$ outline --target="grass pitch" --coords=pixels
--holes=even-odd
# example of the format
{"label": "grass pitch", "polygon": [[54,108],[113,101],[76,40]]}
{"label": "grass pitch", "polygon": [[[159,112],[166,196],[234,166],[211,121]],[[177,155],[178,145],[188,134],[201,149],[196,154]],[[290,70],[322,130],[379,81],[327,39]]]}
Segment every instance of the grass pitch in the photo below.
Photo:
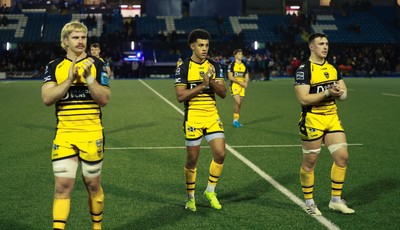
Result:
{"label": "grass pitch", "polygon": [[[302,156],[297,129],[300,107],[295,97],[292,79],[274,79],[268,82],[251,82],[241,111],[241,121],[245,126],[239,129],[232,127],[233,100],[229,95],[223,100],[218,98],[217,103],[225,128],[227,145],[227,157],[217,191],[223,210],[215,212],[201,195],[206,187],[211,154],[204,139],[199,162],[196,192],[197,212],[193,213],[184,210],[185,199],[185,185],[183,171],[185,160],[184,138],[181,126],[183,105],[176,102],[173,80],[115,80],[111,82],[112,96],[110,103],[103,110],[103,122],[105,127],[106,147],[103,174],[103,185],[105,193],[104,229],[311,229],[397,229],[400,225],[398,214],[400,210],[399,130],[400,126],[400,78],[352,79],[345,79],[349,89],[348,100],[338,103],[340,116],[347,134],[350,156],[343,196],[349,205],[357,211],[354,215],[343,215],[329,210],[331,156],[324,147],[316,169],[315,199],[323,215],[322,219],[311,217],[296,203],[302,196],[298,173]],[[0,172],[0,229],[52,229],[52,216],[53,176],[50,157],[51,145],[55,130],[55,107],[46,107],[42,104],[40,96],[41,81],[0,81],[1,112],[0,117],[0,147],[1,151]],[[87,205],[87,193],[79,176],[72,195],[71,210],[66,229],[91,229],[91,223]]]}

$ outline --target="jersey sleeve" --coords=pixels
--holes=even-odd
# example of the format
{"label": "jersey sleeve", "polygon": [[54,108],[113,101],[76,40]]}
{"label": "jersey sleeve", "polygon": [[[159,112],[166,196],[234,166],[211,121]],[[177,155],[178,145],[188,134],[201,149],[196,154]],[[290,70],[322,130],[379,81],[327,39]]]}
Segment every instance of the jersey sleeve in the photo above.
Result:
{"label": "jersey sleeve", "polygon": [[310,85],[310,67],[309,63],[306,62],[306,63],[300,65],[296,72],[295,77],[295,85]]}
{"label": "jersey sleeve", "polygon": [[174,85],[177,86],[185,86],[187,85],[187,81],[188,69],[187,67],[189,62],[187,60],[184,62],[176,68],[175,75],[175,80]]}
{"label": "jersey sleeve", "polygon": [[227,73],[232,72],[233,72],[234,62],[232,62],[228,65],[227,72]]}
{"label": "jersey sleeve", "polygon": [[223,70],[220,64],[214,61],[210,60],[210,63],[214,66],[215,72],[215,80],[222,80],[224,79],[224,75]]}
{"label": "jersey sleeve", "polygon": [[337,79],[338,81],[343,79],[342,74],[341,74],[339,70],[338,72],[338,70],[335,66],[334,68],[336,69],[337,73]]}
{"label": "jersey sleeve", "polygon": [[109,77],[107,72],[106,65],[103,61],[97,58],[93,57],[92,57],[95,61],[94,65],[96,69],[96,77],[95,77],[99,84],[109,87]]}
{"label": "jersey sleeve", "polygon": [[58,82],[56,81],[55,72],[55,68],[57,64],[57,60],[52,60],[46,65],[45,70],[43,74],[43,84],[45,84],[51,82]]}

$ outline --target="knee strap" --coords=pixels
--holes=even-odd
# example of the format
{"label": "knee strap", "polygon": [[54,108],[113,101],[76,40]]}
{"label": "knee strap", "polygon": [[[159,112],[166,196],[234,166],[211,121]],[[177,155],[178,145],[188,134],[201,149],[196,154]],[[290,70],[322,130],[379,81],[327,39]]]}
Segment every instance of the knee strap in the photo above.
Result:
{"label": "knee strap", "polygon": [[52,166],[53,164],[53,171],[55,176],[57,177],[76,178],[76,173],[78,166],[78,162],[71,159],[63,159],[59,160],[53,161]]}
{"label": "knee strap", "polygon": [[82,161],[82,175],[86,177],[91,177],[91,178],[100,176],[102,168],[102,161],[98,163],[89,163]]}
{"label": "knee strap", "polygon": [[348,144],[347,146],[347,143],[335,143],[337,144],[333,144],[329,146],[328,145],[328,149],[332,155],[335,151],[336,151],[341,148],[347,148]]}
{"label": "knee strap", "polygon": [[319,154],[321,150],[321,148],[317,149],[305,150],[307,149],[302,148],[303,154]]}

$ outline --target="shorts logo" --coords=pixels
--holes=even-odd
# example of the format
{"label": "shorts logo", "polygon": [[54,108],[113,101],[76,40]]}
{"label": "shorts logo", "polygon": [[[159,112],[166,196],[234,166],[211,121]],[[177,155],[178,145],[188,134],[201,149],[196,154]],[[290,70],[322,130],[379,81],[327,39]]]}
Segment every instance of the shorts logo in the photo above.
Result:
{"label": "shorts logo", "polygon": [[328,72],[324,72],[324,76],[328,79],[329,79],[329,73]]}
{"label": "shorts logo", "polygon": [[53,144],[53,150],[58,150],[59,148],[60,147],[56,144]]}
{"label": "shorts logo", "polygon": [[195,127],[191,127],[191,126],[186,129],[190,132],[195,132],[196,128]]}

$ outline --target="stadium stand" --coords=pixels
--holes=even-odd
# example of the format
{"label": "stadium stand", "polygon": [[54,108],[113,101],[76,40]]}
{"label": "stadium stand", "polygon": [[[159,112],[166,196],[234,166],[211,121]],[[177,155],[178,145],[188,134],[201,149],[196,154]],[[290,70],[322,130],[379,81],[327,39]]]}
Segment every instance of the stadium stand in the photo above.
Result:
{"label": "stadium stand", "polygon": [[[305,41],[309,33],[320,32],[327,34],[331,43],[336,44],[346,50],[346,45],[357,47],[364,52],[363,45],[383,50],[392,49],[390,55],[394,60],[387,60],[393,63],[384,65],[394,73],[398,65],[398,46],[400,39],[400,30],[394,10],[390,7],[372,7],[371,10],[355,11],[344,13],[336,11],[319,12],[315,15],[303,15],[253,14],[245,16],[215,17],[178,17],[174,16],[140,17],[124,19],[118,10],[108,11],[106,15],[99,12],[66,14],[60,13],[48,13],[42,9],[22,9],[20,13],[7,14],[8,26],[0,26],[0,43],[12,42],[27,47],[32,47],[26,44],[35,43],[38,50],[42,47],[57,47],[49,50],[59,50],[59,33],[64,24],[75,19],[83,21],[89,28],[89,42],[102,42],[104,54],[115,63],[116,68],[123,65],[120,60],[124,58],[124,44],[134,40],[144,55],[143,61],[150,63],[175,63],[178,57],[186,57],[190,55],[186,42],[188,33],[195,28],[202,28],[211,32],[213,45],[210,53],[215,56],[229,58],[232,48],[244,48],[246,52],[252,55],[258,54],[265,58],[264,54],[273,57],[275,63],[273,67],[281,75],[289,64],[294,55],[301,59],[300,52],[293,48],[287,48]],[[11,61],[5,55],[13,55],[16,51],[4,52],[3,48],[0,48],[0,60]],[[252,46],[254,40],[266,45],[256,52]],[[343,57],[338,64],[348,65],[350,61]],[[369,57],[372,65],[377,65],[373,57]],[[94,17],[94,23],[88,19]],[[356,56],[355,52],[348,55]],[[371,56],[371,54],[364,54],[364,56]],[[341,57],[347,56],[340,53]]]}

